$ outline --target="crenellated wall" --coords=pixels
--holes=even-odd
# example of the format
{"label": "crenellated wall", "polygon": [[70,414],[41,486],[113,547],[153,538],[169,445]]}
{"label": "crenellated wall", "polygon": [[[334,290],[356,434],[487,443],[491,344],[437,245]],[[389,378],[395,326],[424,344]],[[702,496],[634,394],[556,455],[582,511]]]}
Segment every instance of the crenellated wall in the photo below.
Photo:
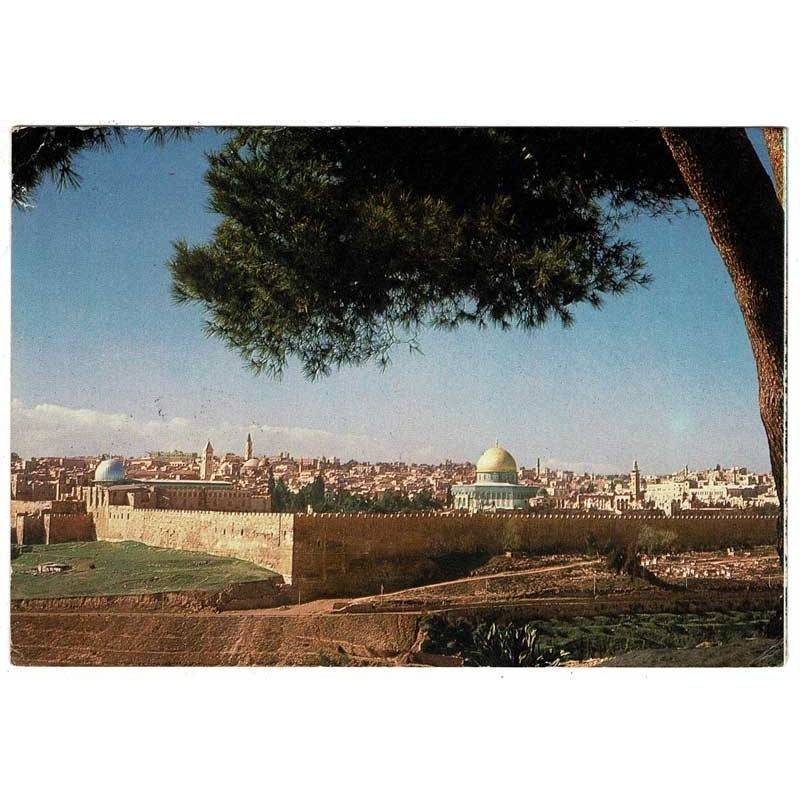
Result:
{"label": "crenellated wall", "polygon": [[393,515],[359,514],[326,514],[296,515],[294,525],[293,580],[304,598],[329,595],[350,596],[400,588],[436,578],[437,558],[501,553],[508,550],[520,550],[535,554],[564,553],[585,553],[590,537],[601,543],[609,539],[634,540],[645,527],[675,533],[675,550],[708,549],[729,546],[749,546],[774,543],[776,535],[776,517],[728,514],[721,516],[686,515],[670,518],[659,515],[638,514],[630,516],[559,514],[438,515],[421,513]]}
{"label": "crenellated wall", "polygon": [[13,539],[17,545],[31,545],[46,544],[46,539],[44,525],[43,514],[39,512],[35,513],[27,513],[21,512],[16,515],[15,525],[13,529]]}
{"label": "crenellated wall", "polygon": [[293,531],[293,515],[264,512],[238,512],[138,509],[127,506],[109,506],[93,511],[97,538],[101,540],[135,540],[154,546],[201,552],[246,560],[276,571],[290,582],[292,573]]}
{"label": "crenellated wall", "polygon": [[42,501],[18,500],[11,499],[10,504],[10,522],[14,526],[18,514],[31,514],[48,509],[52,506],[53,501],[47,500]]}
{"label": "crenellated wall", "polygon": [[87,513],[45,513],[43,515],[45,539],[45,544],[53,544],[80,541],[91,541],[95,539],[94,522],[92,515]]}
{"label": "crenellated wall", "polygon": [[55,544],[69,542],[95,540],[94,520],[91,514],[59,511],[55,512],[47,508],[34,511],[18,512],[12,534],[13,541],[20,545]]}
{"label": "crenellated wall", "polygon": [[396,514],[297,514],[139,509],[126,506],[106,506],[92,512],[97,539],[140,541],[149,545],[202,552],[247,560],[274,570],[297,588],[303,601],[322,596],[355,596],[402,588],[438,578],[442,560],[497,554],[512,550],[539,554],[562,553],[586,554],[590,539],[602,543],[610,539],[633,541],[644,528],[674,533],[674,550],[709,549],[774,543],[776,517],[742,514],[664,516],[641,514],[617,516],[601,514]]}

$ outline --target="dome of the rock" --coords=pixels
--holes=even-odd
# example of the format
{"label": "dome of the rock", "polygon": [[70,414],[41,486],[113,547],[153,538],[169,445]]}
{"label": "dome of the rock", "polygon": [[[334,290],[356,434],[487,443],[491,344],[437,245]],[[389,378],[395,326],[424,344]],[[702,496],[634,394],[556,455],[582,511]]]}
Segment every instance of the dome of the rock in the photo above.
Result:
{"label": "dome of the rock", "polygon": [[517,465],[515,460],[509,452],[500,446],[495,446],[488,449],[482,454],[477,463],[477,473],[517,473]]}
{"label": "dome of the rock", "polygon": [[530,500],[538,491],[537,487],[519,484],[517,463],[511,454],[504,448],[497,444],[485,451],[478,460],[476,467],[476,478],[474,484],[459,484],[451,487],[454,509],[472,511],[493,511],[524,510],[530,508]]}

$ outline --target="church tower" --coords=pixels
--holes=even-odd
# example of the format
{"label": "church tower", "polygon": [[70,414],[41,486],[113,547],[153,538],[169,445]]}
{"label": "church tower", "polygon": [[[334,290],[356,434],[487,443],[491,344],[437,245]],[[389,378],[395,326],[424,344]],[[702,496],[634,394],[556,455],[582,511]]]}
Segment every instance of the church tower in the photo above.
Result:
{"label": "church tower", "polygon": [[637,460],[634,460],[633,468],[630,473],[630,491],[632,500],[637,501],[641,498],[641,476]]}
{"label": "church tower", "polygon": [[248,461],[253,458],[253,446],[252,439],[250,433],[248,433],[246,443],[244,457],[246,461]]}
{"label": "church tower", "polygon": [[214,453],[212,443],[208,441],[202,453],[200,471],[200,480],[210,480],[211,476],[213,473],[213,457]]}

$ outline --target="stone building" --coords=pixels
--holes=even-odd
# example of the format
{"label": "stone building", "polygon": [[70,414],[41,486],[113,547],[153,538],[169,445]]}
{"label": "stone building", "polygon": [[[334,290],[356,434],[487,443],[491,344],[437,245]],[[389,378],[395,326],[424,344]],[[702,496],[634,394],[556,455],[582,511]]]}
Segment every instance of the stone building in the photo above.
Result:
{"label": "stone building", "polygon": [[168,479],[142,480],[126,478],[123,462],[118,459],[106,459],[96,467],[94,485],[83,489],[82,496],[89,511],[106,506],[128,506],[134,508],[253,512],[266,512],[271,510],[270,497],[254,495],[251,491],[238,488],[226,481],[208,480],[182,480]]}
{"label": "stone building", "polygon": [[478,461],[476,480],[474,484],[461,484],[452,486],[453,507],[458,510],[481,511],[510,510],[524,510],[530,507],[530,499],[538,494],[538,487],[519,484],[517,465],[514,459],[508,451],[496,445],[484,452]]}
{"label": "stone building", "polygon": [[11,475],[11,499],[16,500],[49,500],[58,499],[58,481],[48,480],[44,480],[32,478],[22,473],[15,473]]}

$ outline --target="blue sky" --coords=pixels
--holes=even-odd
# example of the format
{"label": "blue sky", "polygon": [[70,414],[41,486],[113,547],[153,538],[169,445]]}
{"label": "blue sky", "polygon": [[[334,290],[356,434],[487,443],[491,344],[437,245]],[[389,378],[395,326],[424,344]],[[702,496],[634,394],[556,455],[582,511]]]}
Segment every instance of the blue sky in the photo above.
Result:
{"label": "blue sky", "polygon": [[749,343],[728,276],[701,217],[634,221],[625,232],[637,241],[654,277],[652,285],[609,300],[601,310],[579,307],[572,329],[555,323],[534,332],[463,329],[450,333],[428,331],[420,338],[424,356],[397,350],[387,371],[374,366],[350,368],[310,383],[293,363],[281,382],[246,372],[238,356],[202,334],[202,308],[171,303],[167,265],[174,239],[185,238],[194,244],[209,238],[216,220],[206,209],[205,153],[222,139],[209,129],[190,141],[156,148],[135,134],[111,152],[82,154],[77,165],[83,179],[81,189],[59,192],[48,182],[37,191],[34,209],[12,212],[12,448],[24,455],[112,452],[126,454],[173,447],[199,450],[209,437],[218,451],[241,450],[248,431],[253,435],[256,452],[417,461],[473,460],[497,438],[524,464],[542,463],[601,471],[626,470],[635,456],[645,473],[722,463],[769,470],[768,450],[758,411],[756,374]]}

